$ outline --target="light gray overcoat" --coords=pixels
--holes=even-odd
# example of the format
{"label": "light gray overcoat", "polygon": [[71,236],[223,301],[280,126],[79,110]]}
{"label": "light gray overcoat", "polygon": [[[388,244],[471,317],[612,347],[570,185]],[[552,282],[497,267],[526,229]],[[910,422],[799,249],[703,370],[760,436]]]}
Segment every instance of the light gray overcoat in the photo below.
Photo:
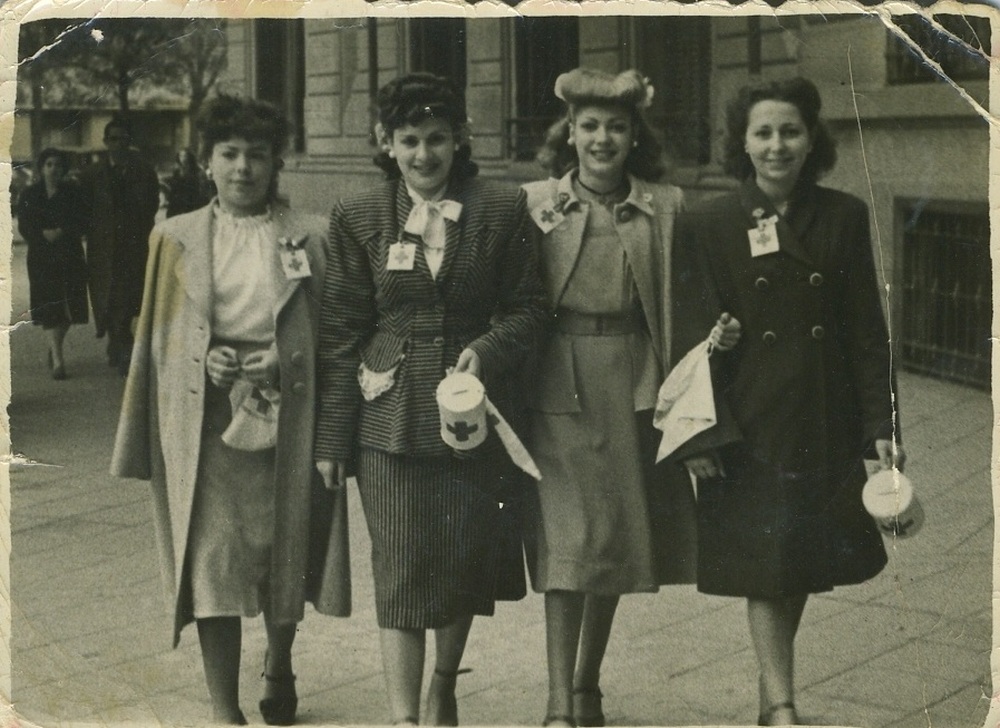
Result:
{"label": "light gray overcoat", "polygon": [[[164,583],[174,608],[174,645],[182,627],[193,619],[189,585],[183,574],[198,466],[206,385],[205,360],[211,339],[213,210],[211,206],[163,221],[152,233],[143,300],[110,470],[116,476],[150,480],[153,497],[157,539]],[[310,278],[286,281],[275,302],[276,344],[279,356],[281,403],[276,451],[275,526],[271,570],[271,610],[277,622],[301,621],[306,600],[312,601],[319,612],[344,617],[351,611],[346,494],[325,492],[312,465],[315,410],[315,343],[325,266],[326,220],[277,207],[274,211],[279,237],[306,238],[305,247],[311,270]],[[272,263],[280,267],[277,239]]]}

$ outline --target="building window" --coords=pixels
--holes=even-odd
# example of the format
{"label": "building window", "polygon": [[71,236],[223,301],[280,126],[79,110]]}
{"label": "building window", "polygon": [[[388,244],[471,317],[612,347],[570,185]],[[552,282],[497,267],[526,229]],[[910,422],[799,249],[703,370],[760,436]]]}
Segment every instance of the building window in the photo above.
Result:
{"label": "building window", "polygon": [[409,21],[410,66],[411,71],[425,71],[449,78],[460,89],[464,90],[467,82],[466,29],[466,22],[464,18],[414,18]]}
{"label": "building window", "polygon": [[914,203],[903,205],[903,288],[901,357],[904,368],[986,388],[990,386],[990,349],[992,302],[989,217],[987,206]]}
{"label": "building window", "polygon": [[48,146],[60,148],[82,148],[84,138],[83,133],[83,113],[79,111],[46,110],[37,112],[43,114],[43,146]]}
{"label": "building window", "polygon": [[516,17],[514,21],[514,62],[515,66],[514,115],[508,121],[508,145],[511,156],[518,160],[532,160],[543,140],[546,129],[565,112],[563,104],[553,93],[555,78],[579,65],[579,26],[577,17]]}
{"label": "building window", "polygon": [[305,33],[303,20],[258,19],[254,21],[255,73],[255,94],[257,98],[274,104],[283,111],[292,124],[290,147],[296,152],[305,152],[304,106],[305,86]]}
{"label": "building window", "polygon": [[[955,81],[987,80],[989,71],[990,18],[942,14],[933,16],[936,26],[923,16],[917,15],[898,16],[893,19],[895,24],[934,61],[939,64],[944,75]],[[890,84],[925,83],[940,79],[939,74],[926,63],[911,46],[894,31],[888,29],[887,58],[887,79]]]}
{"label": "building window", "polygon": [[652,105],[647,112],[650,123],[661,135],[668,154],[674,161],[684,164],[704,164],[709,162],[711,142],[709,123],[710,113],[709,101],[711,58],[711,27],[709,18],[695,17],[644,17],[636,22],[639,69],[650,78],[655,88]]}

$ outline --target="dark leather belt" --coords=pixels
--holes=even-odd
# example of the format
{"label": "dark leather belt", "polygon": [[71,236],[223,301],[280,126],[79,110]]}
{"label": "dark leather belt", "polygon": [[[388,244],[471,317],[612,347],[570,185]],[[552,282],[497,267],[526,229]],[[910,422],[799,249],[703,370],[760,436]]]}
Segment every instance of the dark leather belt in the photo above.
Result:
{"label": "dark leather belt", "polygon": [[587,314],[559,308],[554,312],[554,329],[561,333],[584,336],[619,336],[634,333],[643,330],[644,322],[641,312],[632,312],[620,314]]}

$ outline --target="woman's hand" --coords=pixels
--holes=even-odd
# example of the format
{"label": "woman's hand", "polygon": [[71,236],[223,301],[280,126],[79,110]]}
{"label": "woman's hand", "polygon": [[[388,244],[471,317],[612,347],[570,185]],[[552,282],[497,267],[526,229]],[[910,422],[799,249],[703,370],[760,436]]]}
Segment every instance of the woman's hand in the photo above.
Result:
{"label": "woman's hand", "polygon": [[712,454],[695,456],[685,459],[684,463],[690,474],[699,479],[708,479],[725,476],[725,472],[716,454]]}
{"label": "woman's hand", "polygon": [[740,322],[729,314],[724,312],[720,316],[716,324],[712,330],[711,337],[715,348],[721,351],[728,351],[735,347],[739,341],[741,336],[741,326]]}
{"label": "woman's hand", "polygon": [[315,465],[323,480],[326,489],[332,491],[346,487],[346,479],[347,465],[345,460],[316,460]]}
{"label": "woman's hand", "polygon": [[461,352],[453,372],[457,373],[466,372],[478,378],[481,372],[481,361],[479,356],[473,349],[467,348]]}
{"label": "woman's hand", "polygon": [[212,383],[216,386],[222,388],[230,388],[241,370],[236,350],[231,347],[221,345],[210,348],[206,361],[206,369]]}
{"label": "woman's hand", "polygon": [[889,470],[893,468],[902,471],[905,464],[906,455],[901,444],[896,444],[893,440],[885,439],[877,439],[875,442],[875,448],[878,455],[878,464],[880,470]]}
{"label": "woman's hand", "polygon": [[62,237],[63,233],[62,228],[51,228],[42,230],[42,233],[47,242],[52,243],[58,241]]}
{"label": "woman's hand", "polygon": [[248,355],[242,362],[242,371],[250,383],[259,388],[277,388],[279,380],[279,361],[277,351],[274,347],[264,350],[256,351]]}

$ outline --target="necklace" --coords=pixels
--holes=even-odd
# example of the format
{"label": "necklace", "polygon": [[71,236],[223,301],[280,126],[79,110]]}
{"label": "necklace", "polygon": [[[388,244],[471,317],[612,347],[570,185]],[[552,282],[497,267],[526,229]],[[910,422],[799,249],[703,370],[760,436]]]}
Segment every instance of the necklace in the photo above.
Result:
{"label": "necklace", "polygon": [[623,179],[614,189],[604,192],[602,192],[592,188],[586,184],[577,175],[576,181],[583,190],[591,194],[599,204],[609,207],[616,202],[620,201],[621,193],[627,186],[627,180]]}

